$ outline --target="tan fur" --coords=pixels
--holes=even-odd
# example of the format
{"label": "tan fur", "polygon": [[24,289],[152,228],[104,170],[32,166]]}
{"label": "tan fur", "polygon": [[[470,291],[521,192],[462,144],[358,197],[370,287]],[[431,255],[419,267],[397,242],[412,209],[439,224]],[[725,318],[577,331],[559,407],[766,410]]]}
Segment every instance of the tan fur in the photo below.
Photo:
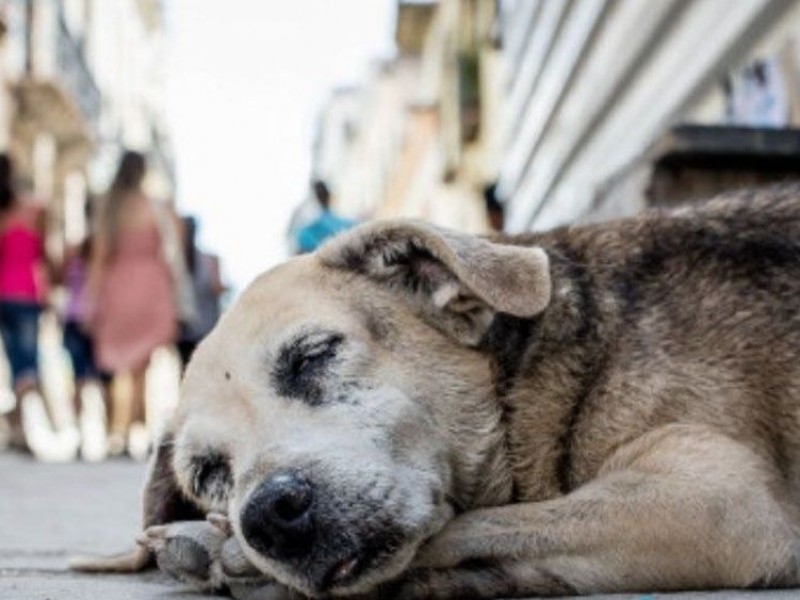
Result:
{"label": "tan fur", "polygon": [[[207,511],[225,502],[237,542],[258,570],[288,587],[311,596],[366,594],[403,598],[483,598],[582,593],[797,585],[800,481],[800,189],[788,187],[746,192],[673,213],[649,213],[629,221],[490,241],[403,221],[368,225],[340,237],[315,255],[298,258],[258,278],[199,349],[186,374],[181,404],[172,428],[175,439],[172,490]],[[285,467],[305,469],[349,503],[332,508],[343,529],[317,532],[331,549],[345,536],[357,540],[396,520],[409,531],[390,555],[347,584],[324,587],[313,571],[341,560],[333,548],[301,566],[260,555],[245,540],[238,517],[257,485]],[[309,332],[331,330],[345,335],[340,351],[309,388],[285,389],[276,369],[288,344]],[[223,502],[198,493],[191,464],[205,452],[229,457],[233,483]]]}

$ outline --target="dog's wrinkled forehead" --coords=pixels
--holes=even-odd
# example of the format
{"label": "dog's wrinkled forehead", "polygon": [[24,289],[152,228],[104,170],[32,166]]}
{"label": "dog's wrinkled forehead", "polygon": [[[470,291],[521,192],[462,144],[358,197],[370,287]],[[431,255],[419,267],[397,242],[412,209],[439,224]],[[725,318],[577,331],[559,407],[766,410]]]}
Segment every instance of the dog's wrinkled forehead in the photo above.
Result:
{"label": "dog's wrinkled forehead", "polygon": [[360,335],[369,319],[356,308],[357,300],[344,291],[341,274],[323,266],[315,256],[303,256],[283,264],[257,278],[226,313],[217,327],[198,348],[185,374],[179,420],[182,413],[208,407],[217,398],[227,403],[263,392],[267,370],[274,368],[282,355],[301,342],[312,343],[317,337],[327,334],[335,340],[338,335]]}
{"label": "dog's wrinkled forehead", "polygon": [[323,266],[315,256],[309,255],[293,259],[261,275],[250,285],[226,315],[224,322],[227,343],[235,343],[237,336],[249,336],[249,340],[238,340],[244,345],[251,344],[253,334],[259,334],[263,336],[278,335],[290,328],[307,321],[317,320],[322,321],[338,318],[346,307],[339,292],[341,283],[336,276]]}

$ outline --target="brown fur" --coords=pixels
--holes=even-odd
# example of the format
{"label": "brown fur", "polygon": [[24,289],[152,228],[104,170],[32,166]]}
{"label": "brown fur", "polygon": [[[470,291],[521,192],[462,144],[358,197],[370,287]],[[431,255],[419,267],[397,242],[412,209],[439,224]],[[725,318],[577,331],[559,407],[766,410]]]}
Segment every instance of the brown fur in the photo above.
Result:
{"label": "brown fur", "polygon": [[[245,555],[265,574],[309,595],[375,593],[404,598],[487,598],[554,594],[797,585],[800,481],[800,188],[787,186],[732,194],[699,207],[650,213],[625,221],[489,241],[410,222],[377,223],[349,232],[313,256],[292,261],[259,279],[201,347],[186,376],[183,401],[175,421],[177,482],[172,485],[203,506],[203,497],[191,491],[189,459],[205,449],[231,457],[230,517]],[[255,485],[284,464],[306,464],[296,445],[330,431],[330,442],[314,442],[307,452],[332,468],[348,484],[338,492],[347,496],[365,474],[343,447],[386,430],[397,464],[431,460],[427,473],[437,473],[431,516],[420,534],[359,580],[327,590],[309,574],[318,562],[336,564],[337,556],[320,555],[304,570],[258,556],[237,529],[237,515]],[[321,325],[346,334],[345,354],[314,385],[317,407],[305,408],[273,391],[264,373],[292,332]],[[353,500],[352,536],[374,531]],[[409,401],[403,420],[388,413]],[[286,438],[287,427],[308,433],[302,438]],[[416,479],[391,484],[417,490]],[[404,504],[383,516],[405,515]],[[314,475],[329,482],[325,468]]]}

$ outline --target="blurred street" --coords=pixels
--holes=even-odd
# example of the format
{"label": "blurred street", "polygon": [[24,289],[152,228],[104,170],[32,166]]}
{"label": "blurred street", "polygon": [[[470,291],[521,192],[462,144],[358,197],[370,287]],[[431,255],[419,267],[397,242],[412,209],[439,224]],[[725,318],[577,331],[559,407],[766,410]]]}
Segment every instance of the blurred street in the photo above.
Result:
{"label": "blurred street", "polygon": [[[190,600],[209,599],[213,596],[190,593],[182,586],[153,571],[140,575],[89,575],[72,573],[67,570],[68,557],[78,553],[113,553],[129,547],[137,531],[139,514],[139,494],[145,467],[141,464],[116,460],[94,465],[82,463],[63,465],[42,464],[16,454],[0,455],[3,493],[0,497],[0,600]],[[611,600],[668,598],[672,600],[773,599],[800,598],[800,591],[731,592],[598,596],[594,598]]]}
{"label": "blurred street", "polygon": [[131,546],[139,524],[139,496],[145,465],[119,459],[95,465],[82,463],[63,465],[42,464],[17,454],[2,454],[0,458],[3,492],[0,496],[0,600],[81,600],[89,598],[108,600],[126,600],[179,598],[186,600],[210,597],[191,594],[153,571],[141,576],[95,576],[72,573],[67,570],[68,558],[77,553],[113,553]]}

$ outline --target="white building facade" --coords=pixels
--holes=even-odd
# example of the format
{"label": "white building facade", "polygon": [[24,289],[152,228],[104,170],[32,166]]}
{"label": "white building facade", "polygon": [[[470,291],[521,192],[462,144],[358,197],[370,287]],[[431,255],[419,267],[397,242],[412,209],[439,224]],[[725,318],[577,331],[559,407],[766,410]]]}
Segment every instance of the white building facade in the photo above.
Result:
{"label": "white building facade", "polygon": [[[800,3],[783,0],[659,0],[655,2],[636,0],[501,0],[501,21],[507,77],[503,116],[504,153],[499,172],[499,195],[507,201],[506,228],[511,232],[548,228],[567,223],[634,212],[644,205],[633,196],[609,212],[596,204],[599,192],[638,158],[673,126],[682,123],[716,124],[730,122],[723,81],[758,58],[781,66],[790,92],[800,77],[795,40],[800,33]],[[776,126],[797,124],[797,98],[787,98],[786,121]]]}
{"label": "white building facade", "polygon": [[147,153],[152,166],[149,186],[153,195],[168,198],[173,194],[173,168],[166,127],[164,82],[165,22],[161,0],[1,0],[0,15],[6,29],[0,53],[0,77],[5,84],[0,92],[0,147],[11,154],[22,180],[30,183],[31,191],[48,204],[50,223],[50,250],[56,260],[63,244],[77,242],[86,233],[85,205],[88,194],[101,194],[109,182],[122,149],[130,148]]}

